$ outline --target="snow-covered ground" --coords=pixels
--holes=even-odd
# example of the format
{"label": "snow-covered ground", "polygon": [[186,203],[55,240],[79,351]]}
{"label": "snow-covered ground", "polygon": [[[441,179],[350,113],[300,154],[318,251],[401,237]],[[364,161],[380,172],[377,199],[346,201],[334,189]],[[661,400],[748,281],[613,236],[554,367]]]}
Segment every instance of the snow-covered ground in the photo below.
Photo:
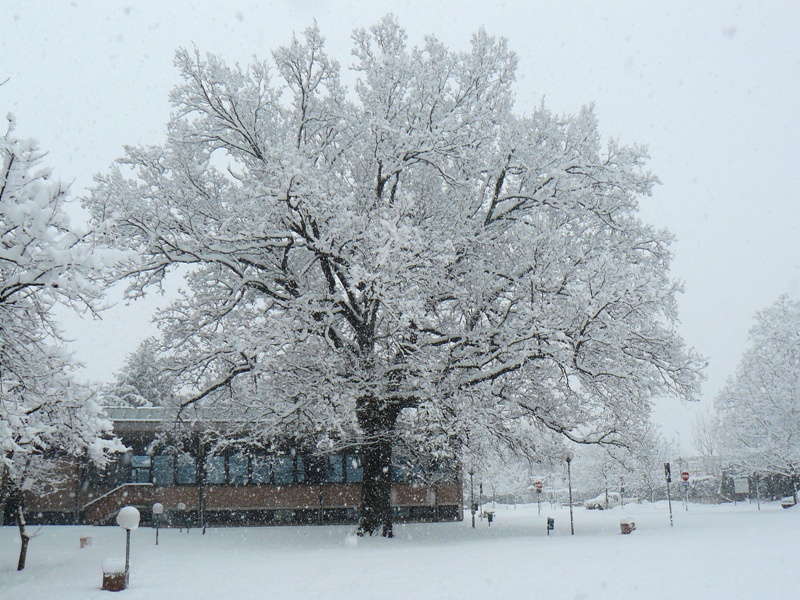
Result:
{"label": "snow-covered ground", "polygon": [[[760,512],[754,504],[711,506],[673,504],[675,526],[671,528],[666,503],[621,506],[606,512],[574,508],[575,536],[570,536],[568,509],[543,504],[540,516],[535,506],[498,507],[491,528],[484,519],[472,531],[468,518],[462,523],[398,525],[395,540],[353,538],[351,526],[210,529],[204,537],[199,530],[161,530],[159,546],[155,545],[155,530],[141,529],[132,532],[130,589],[120,593],[122,598],[155,600],[240,599],[484,599],[654,600],[659,599],[721,600],[799,597],[800,573],[797,564],[800,541],[800,508],[781,509],[778,503],[762,504]],[[125,557],[125,532],[118,527],[44,527],[30,545],[27,569],[15,572],[19,535],[14,527],[0,527],[0,599],[65,600],[108,597],[109,592],[101,591],[101,564],[105,558]],[[638,529],[630,535],[621,535],[619,525],[622,517],[633,517]],[[93,545],[80,550],[79,537],[92,535]],[[546,536],[546,517],[555,518],[555,530]]]}

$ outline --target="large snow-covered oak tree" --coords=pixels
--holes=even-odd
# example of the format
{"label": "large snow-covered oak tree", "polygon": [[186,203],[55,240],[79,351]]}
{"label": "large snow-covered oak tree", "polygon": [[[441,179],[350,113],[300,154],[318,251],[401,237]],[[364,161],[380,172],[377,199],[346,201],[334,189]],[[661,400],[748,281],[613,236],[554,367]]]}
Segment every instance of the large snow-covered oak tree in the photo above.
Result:
{"label": "large snow-covered oak tree", "polygon": [[746,472],[759,472],[784,476],[792,480],[794,493],[797,494],[797,477],[800,466],[800,302],[783,295],[771,306],[757,313],[749,337],[749,346],[745,351],[734,374],[717,396],[715,404],[719,421],[720,451],[724,458],[737,464]]}
{"label": "large snow-covered oak tree", "polygon": [[182,268],[187,286],[181,297],[159,315],[167,356],[184,393],[181,406],[228,407],[266,435],[295,430],[329,445],[360,444],[364,476],[359,532],[391,534],[390,469],[393,442],[402,436],[409,448],[437,456],[502,442],[529,455],[549,436],[587,443],[624,443],[624,433],[648,418],[651,396],[667,391],[688,399],[696,395],[700,362],[675,333],[677,284],[669,278],[670,235],[643,224],[637,217],[637,200],[651,191],[656,179],[644,170],[645,150],[612,142],[603,148],[592,109],[560,118],[542,107],[527,117],[513,112],[513,84],[518,60],[502,41],[477,32],[467,52],[452,52],[431,36],[421,48],[407,48],[406,35],[392,16],[372,27],[354,32],[354,91],[344,89],[338,63],[328,56],[316,26],[272,53],[272,62],[230,67],[218,58],[180,49],[175,60],[183,82],[171,93],[174,111],[163,146],[130,149],[110,173],[100,176],[87,204],[97,219],[115,217],[108,239],[141,255],[141,265],[126,273],[133,297],[159,285],[169,271]]}

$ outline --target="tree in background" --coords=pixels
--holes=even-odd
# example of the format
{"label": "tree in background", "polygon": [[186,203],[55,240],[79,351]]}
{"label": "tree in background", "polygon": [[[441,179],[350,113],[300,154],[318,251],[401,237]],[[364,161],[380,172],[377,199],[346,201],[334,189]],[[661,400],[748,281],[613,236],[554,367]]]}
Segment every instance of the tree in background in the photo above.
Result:
{"label": "tree in background", "polygon": [[53,319],[53,310],[57,304],[94,312],[102,290],[98,280],[103,267],[118,256],[95,247],[90,234],[73,229],[64,210],[66,191],[41,164],[44,154],[34,141],[13,137],[14,121],[9,115],[8,129],[0,140],[0,448],[2,455],[0,478],[0,507],[12,502],[22,541],[19,568],[24,568],[28,542],[23,515],[22,492],[35,489],[53,476],[54,458],[61,456],[88,456],[101,465],[118,444],[109,438],[111,426],[92,399],[91,391],[76,383],[71,375],[75,365],[61,343],[61,334]]}
{"label": "tree in background", "polygon": [[744,353],[735,373],[718,395],[715,404],[719,420],[720,445],[725,459],[733,463],[744,473],[758,472],[784,476],[791,480],[796,502],[798,469],[800,465],[800,302],[783,295],[772,306],[757,313],[755,317],[756,322],[749,335],[750,344]]}
{"label": "tree in background", "polygon": [[144,407],[160,406],[168,404],[173,394],[170,383],[166,377],[165,372],[158,364],[159,358],[157,354],[159,347],[159,342],[154,338],[150,337],[142,341],[138,348],[128,356],[122,369],[116,374],[113,382],[104,387],[102,395],[103,404],[109,406],[121,406]]}
{"label": "tree in background", "polygon": [[625,475],[626,489],[629,495],[654,501],[662,496],[665,492],[664,463],[669,462],[674,453],[673,447],[660,432],[650,426],[641,438],[630,448],[630,453],[625,462],[628,473]]}
{"label": "tree in background", "polygon": [[479,31],[466,52],[452,52],[431,36],[421,48],[407,48],[405,33],[391,16],[369,29],[354,32],[354,92],[342,87],[339,64],[328,56],[316,26],[272,53],[272,62],[230,67],[218,58],[180,50],[175,58],[183,81],[170,96],[175,109],[164,146],[129,149],[118,167],[101,177],[86,204],[99,223],[113,214],[115,227],[105,230],[106,240],[141,256],[140,265],[119,274],[130,280],[129,296],[143,295],[176,269],[184,275],[187,289],[159,317],[165,354],[182,391],[178,413],[193,407],[225,413],[267,436],[286,431],[316,442],[320,452],[347,444],[359,447],[364,476],[359,533],[391,535],[390,479],[393,445],[399,438],[428,455],[450,458],[501,444],[529,458],[564,441],[623,445],[647,419],[653,394],[671,393],[689,400],[696,396],[702,360],[685,348],[675,329],[677,284],[668,277],[671,236],[639,221],[638,198],[649,194],[657,179],[644,170],[645,149],[602,143],[591,108],[562,118],[541,107],[527,117],[513,113],[513,88],[517,59],[504,42]]}
{"label": "tree in background", "polygon": [[720,443],[721,439],[718,415],[707,406],[705,411],[696,413],[692,426],[692,438],[693,444],[703,462],[702,468],[705,475],[721,477],[721,467]]}

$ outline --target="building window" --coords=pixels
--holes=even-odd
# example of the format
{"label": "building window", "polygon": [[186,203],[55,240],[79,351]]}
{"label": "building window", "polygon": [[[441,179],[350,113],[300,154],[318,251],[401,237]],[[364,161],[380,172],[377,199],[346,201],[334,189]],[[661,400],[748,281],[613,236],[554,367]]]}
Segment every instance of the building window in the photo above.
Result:
{"label": "building window", "polygon": [[136,483],[150,483],[151,479],[151,457],[144,455],[136,455],[131,457],[131,482]]}
{"label": "building window", "polygon": [[152,468],[153,485],[165,485],[166,486],[174,484],[174,456],[162,455],[153,457]]}
{"label": "building window", "polygon": [[345,456],[346,482],[359,483],[363,482],[363,467],[360,456],[356,454],[347,454]]}
{"label": "building window", "polygon": [[212,485],[220,485],[224,484],[226,480],[225,461],[225,457],[221,456],[208,456],[205,461],[206,467],[206,483]]}
{"label": "building window", "polygon": [[252,458],[252,483],[257,484],[266,484],[270,483],[271,477],[271,471],[270,458],[265,456],[257,456]]}
{"label": "building window", "polygon": [[277,485],[290,484],[294,482],[294,459],[290,456],[284,455],[282,456],[276,456],[274,463],[274,483]]}
{"label": "building window", "polygon": [[339,483],[343,481],[343,459],[342,455],[337,454],[326,456],[325,471],[323,478],[323,483]]}
{"label": "building window", "polygon": [[391,481],[394,483],[403,483],[407,481],[407,475],[406,471],[403,467],[393,464],[391,467]]}
{"label": "building window", "polygon": [[242,454],[228,456],[228,483],[232,485],[245,485],[248,481],[249,462],[247,456]]}
{"label": "building window", "polygon": [[178,457],[177,464],[177,475],[176,482],[180,485],[190,485],[196,483],[196,462],[194,458],[188,455],[184,454]]}

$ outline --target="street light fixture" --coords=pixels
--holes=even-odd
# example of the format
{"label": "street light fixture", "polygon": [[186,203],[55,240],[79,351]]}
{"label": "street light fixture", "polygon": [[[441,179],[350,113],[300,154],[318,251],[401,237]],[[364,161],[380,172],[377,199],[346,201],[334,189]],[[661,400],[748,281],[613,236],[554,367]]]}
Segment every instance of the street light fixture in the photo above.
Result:
{"label": "street light fixture", "polygon": [[130,532],[138,528],[140,517],[139,510],[132,506],[125,506],[119,512],[117,518],[118,525],[126,530],[126,548],[125,571],[125,589],[127,589],[129,581],[130,547]]}
{"label": "street light fixture", "polygon": [[571,463],[574,457],[574,452],[570,449],[566,449],[563,453],[563,459],[567,462],[568,478],[569,500],[570,522],[571,535],[574,535],[573,506],[572,492],[571,485]]}

